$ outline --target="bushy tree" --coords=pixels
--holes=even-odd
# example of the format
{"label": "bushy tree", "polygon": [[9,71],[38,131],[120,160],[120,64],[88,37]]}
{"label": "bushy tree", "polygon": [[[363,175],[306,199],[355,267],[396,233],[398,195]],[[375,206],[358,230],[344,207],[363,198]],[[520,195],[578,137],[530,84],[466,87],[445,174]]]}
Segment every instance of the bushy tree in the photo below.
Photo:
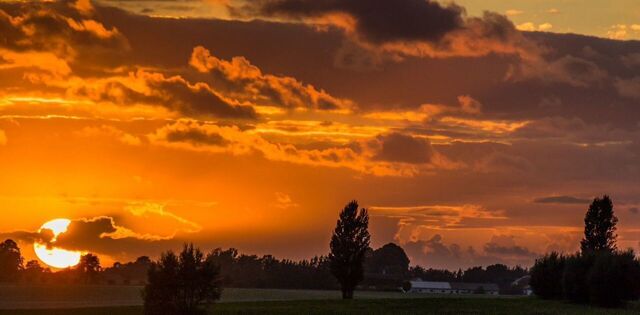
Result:
{"label": "bushy tree", "polygon": [[562,278],[562,285],[564,298],[575,303],[585,304],[589,302],[589,285],[587,279],[595,258],[595,253],[584,252],[571,255],[565,257],[565,266]]}
{"label": "bushy tree", "polygon": [[336,289],[340,286],[331,275],[328,258],[324,256],[316,257],[308,260],[294,261],[286,259],[278,259],[270,255],[263,256],[240,254],[234,248],[226,250],[216,249],[211,253],[211,257],[216,264],[220,266],[220,272],[222,276],[223,286],[227,286],[247,288],[262,288],[301,289]]}
{"label": "bushy tree", "polygon": [[[537,260],[531,271],[531,285],[535,294],[543,298],[552,299],[564,298],[570,301],[583,304],[589,303],[600,306],[609,307],[619,306],[630,300],[640,299],[640,262],[635,256],[634,250],[622,251],[617,250],[615,233],[618,220],[613,211],[613,205],[609,197],[605,195],[601,198],[596,198],[589,208],[585,217],[585,223],[584,238],[581,242],[581,252],[573,255],[562,257],[556,253],[552,253],[542,258]],[[562,294],[557,294],[560,287]],[[559,284],[556,279],[562,279]]]}
{"label": "bushy tree", "polygon": [[115,262],[111,268],[107,268],[103,271],[104,277],[108,280],[111,285],[116,283],[115,279],[119,278],[123,279],[123,284],[129,285],[130,284],[146,284],[148,271],[152,263],[151,259],[146,256],[141,256],[134,261],[125,263]]}
{"label": "bushy tree", "polygon": [[23,258],[21,255],[20,249],[17,244],[17,243],[10,239],[8,239],[1,243],[0,244],[0,282],[13,282],[18,280],[19,274],[23,267]]}
{"label": "bushy tree", "polygon": [[23,271],[23,279],[28,283],[32,283],[46,281],[45,276],[50,274],[50,269],[42,267],[40,263],[36,260],[31,260],[27,262]]}
{"label": "bushy tree", "polygon": [[611,252],[616,250],[616,227],[618,220],[614,213],[613,204],[609,196],[606,195],[601,198],[595,198],[588,210],[585,216],[584,221],[585,225],[584,230],[584,237],[581,243],[581,249],[583,252],[594,251],[607,251]]}
{"label": "bushy tree", "polygon": [[445,269],[434,269],[432,268],[426,269],[420,266],[412,266],[409,271],[410,278],[417,278],[426,281],[449,282],[462,281],[462,275],[460,275],[460,278],[457,278],[458,274]]}
{"label": "bushy tree", "polygon": [[370,235],[368,229],[369,218],[367,210],[363,208],[359,210],[359,206],[357,201],[350,201],[341,212],[330,243],[330,247],[331,251],[329,256],[331,271],[341,285],[342,295],[343,299],[352,299],[354,291],[358,283],[362,281],[364,276],[364,269],[363,265],[366,251],[369,247],[370,239]]}
{"label": "bushy tree", "polygon": [[637,280],[640,279],[640,262],[636,259],[633,251],[630,250],[625,252],[601,252],[597,254],[588,275],[589,299],[592,304],[605,307],[616,307],[621,305],[626,301],[639,299],[640,295],[640,285]]}
{"label": "bushy tree", "polygon": [[99,258],[93,254],[89,253],[82,256],[78,265],[77,265],[76,269],[80,274],[80,278],[85,284],[96,283],[98,279],[99,274],[102,269],[101,267]]}
{"label": "bushy tree", "polygon": [[206,257],[200,250],[190,244],[184,246],[183,250],[177,255],[171,251],[163,253],[159,261],[153,263],[148,273],[148,282],[143,293],[144,301],[144,315],[187,315],[206,314],[206,308],[219,299],[222,292],[219,268],[213,261],[211,254]]}
{"label": "bushy tree", "polygon": [[530,284],[535,294],[544,299],[562,299],[563,295],[562,284],[562,280],[565,262],[565,258],[556,251],[536,260],[534,266],[530,269],[531,277]]}
{"label": "bushy tree", "polygon": [[404,250],[399,246],[393,243],[388,243],[380,248],[372,251],[370,253],[366,258],[365,264],[367,273],[381,274],[386,275],[395,276],[399,279],[403,279],[408,273],[410,261]]}
{"label": "bushy tree", "polygon": [[412,285],[410,281],[403,281],[402,285],[402,289],[404,292],[408,292],[412,289]]}

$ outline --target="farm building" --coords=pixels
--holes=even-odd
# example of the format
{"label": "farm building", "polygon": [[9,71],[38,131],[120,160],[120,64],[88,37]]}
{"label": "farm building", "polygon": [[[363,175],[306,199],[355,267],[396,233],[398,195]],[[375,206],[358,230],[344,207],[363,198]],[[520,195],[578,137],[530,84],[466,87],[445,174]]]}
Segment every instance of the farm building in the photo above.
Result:
{"label": "farm building", "polygon": [[469,283],[455,282],[451,282],[450,284],[454,293],[459,294],[481,294],[498,295],[499,291],[498,285],[493,283]]}
{"label": "farm building", "polygon": [[517,288],[520,290],[521,294],[529,296],[533,294],[532,287],[531,289],[530,282],[531,277],[532,276],[529,275],[522,277],[515,280],[512,284],[513,288]]}
{"label": "farm building", "polygon": [[471,283],[449,282],[414,281],[410,281],[411,288],[408,292],[417,293],[448,294],[481,294],[498,295],[499,289],[497,285],[492,283]]}
{"label": "farm building", "polygon": [[416,293],[452,293],[452,289],[449,282],[441,282],[419,281],[411,281],[411,288],[409,292]]}

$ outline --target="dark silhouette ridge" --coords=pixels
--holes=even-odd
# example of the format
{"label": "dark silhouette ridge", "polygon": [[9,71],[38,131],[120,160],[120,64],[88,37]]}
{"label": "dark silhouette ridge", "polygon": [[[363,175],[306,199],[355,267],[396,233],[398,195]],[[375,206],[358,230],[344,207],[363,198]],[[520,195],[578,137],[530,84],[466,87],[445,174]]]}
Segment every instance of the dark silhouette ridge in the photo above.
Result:
{"label": "dark silhouette ridge", "polygon": [[[317,256],[310,259],[295,261],[288,259],[279,259],[271,255],[260,256],[240,253],[235,248],[224,249],[216,248],[208,255],[208,259],[220,267],[221,283],[223,287],[246,288],[303,289],[335,290],[340,289],[340,285],[332,275],[330,268],[330,262],[328,256]],[[368,290],[400,290],[407,280],[419,278],[427,281],[486,283],[490,282],[498,284],[502,294],[522,294],[522,289],[512,288],[512,281],[528,274],[527,270],[520,267],[511,268],[501,264],[490,265],[485,268],[479,266],[457,271],[442,270],[417,266],[409,266],[410,262],[401,246],[391,243],[374,250],[368,247],[365,255],[364,266],[364,279],[360,285]],[[125,263],[115,262],[112,267],[100,268],[98,256],[92,255],[84,258],[78,266],[54,272],[44,267],[36,260],[29,261],[10,282],[34,285],[52,283],[63,285],[146,285],[148,271],[153,262],[148,256],[141,256],[134,261]]]}

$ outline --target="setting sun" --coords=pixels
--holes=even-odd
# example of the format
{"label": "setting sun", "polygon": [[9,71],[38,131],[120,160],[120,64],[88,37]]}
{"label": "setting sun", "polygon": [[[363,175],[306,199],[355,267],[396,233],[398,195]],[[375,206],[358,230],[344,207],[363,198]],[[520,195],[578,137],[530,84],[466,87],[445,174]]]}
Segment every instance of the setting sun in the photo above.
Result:
{"label": "setting sun", "polygon": [[45,230],[49,230],[53,232],[53,237],[51,241],[51,246],[41,242],[34,242],[34,250],[38,258],[49,266],[61,269],[71,267],[77,265],[80,261],[81,253],[76,251],[72,251],[56,248],[54,245],[58,236],[66,231],[71,221],[67,219],[57,219],[44,223],[38,232]]}

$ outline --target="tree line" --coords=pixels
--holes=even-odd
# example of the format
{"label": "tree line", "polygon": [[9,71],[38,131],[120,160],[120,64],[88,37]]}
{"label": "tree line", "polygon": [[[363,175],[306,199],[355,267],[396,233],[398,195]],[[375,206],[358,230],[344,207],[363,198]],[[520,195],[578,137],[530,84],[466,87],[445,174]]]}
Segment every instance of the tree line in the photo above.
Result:
{"label": "tree line", "polygon": [[[331,238],[329,254],[302,261],[280,260],[270,255],[261,256],[240,254],[234,249],[216,249],[206,254],[191,244],[185,244],[181,252],[165,251],[156,262],[142,256],[134,262],[124,264],[116,263],[112,267],[103,269],[97,256],[90,254],[83,256],[79,265],[75,268],[53,273],[32,260],[23,266],[23,260],[16,242],[8,239],[0,245],[0,281],[17,281],[37,274],[55,279],[57,283],[97,283],[104,275],[117,275],[126,280],[135,278],[141,274],[147,274],[143,294],[146,315],[165,314],[199,314],[220,297],[223,287],[283,288],[294,289],[340,289],[344,299],[352,299],[356,288],[397,289],[406,279],[419,278],[432,281],[497,282],[506,291],[514,280],[528,274],[527,270],[520,267],[511,268],[498,264],[486,268],[476,267],[465,270],[452,271],[409,267],[410,262],[401,246],[391,243],[375,250],[370,248],[369,220],[368,211],[352,201],[342,209]],[[632,251],[619,251],[616,246],[616,229],[617,219],[613,214],[612,201],[606,196],[594,200],[585,217],[585,237],[581,243],[581,252],[573,255],[549,254],[537,260],[531,271],[531,285],[537,296],[550,299],[567,299],[571,301],[606,306],[617,306],[627,300],[637,299],[640,294],[640,263]]]}
{"label": "tree line", "polygon": [[57,284],[93,284],[98,283],[102,270],[99,258],[95,255],[90,253],[82,256],[77,266],[56,272],[52,272],[50,268],[42,266],[38,260],[31,260],[25,263],[17,243],[10,238],[0,243],[0,283],[15,283],[38,284],[54,283]]}
{"label": "tree line", "polygon": [[[225,277],[223,269],[234,270],[234,263],[236,254],[232,251],[215,250],[206,255],[192,245],[185,245],[181,253],[175,254],[171,251],[162,254],[160,260],[152,265],[148,274],[149,281],[144,290],[144,309],[146,315],[154,315],[167,314],[171,315],[202,314],[206,312],[207,307],[219,299],[224,282],[231,279]],[[318,280],[323,281],[330,279],[329,274],[333,276],[339,285],[343,299],[353,299],[356,288],[365,280],[366,273],[381,275],[383,279],[402,279],[402,275],[409,275],[409,260],[403,250],[395,244],[389,244],[376,251],[370,250],[370,235],[368,229],[368,212],[365,208],[360,209],[356,201],[352,201],[345,206],[340,214],[331,238],[329,255],[325,258],[319,258],[310,264],[303,264],[321,272],[315,274],[304,272],[306,276],[319,276]],[[271,270],[274,274],[278,274],[278,270],[269,269],[276,265],[271,258],[266,257],[267,264],[262,264],[255,270]],[[484,269],[480,268],[470,272],[468,278]],[[250,272],[251,269],[241,268],[240,272]],[[497,267],[488,270],[500,270],[503,268]],[[397,277],[387,277],[395,273]],[[463,280],[465,275],[460,276]]]}
{"label": "tree line", "polygon": [[[341,288],[331,272],[329,259],[327,255],[296,261],[288,259],[279,259],[271,255],[263,256],[244,254],[233,248],[227,249],[217,248],[210,252],[210,259],[220,267],[221,286],[225,287],[246,288],[303,289],[334,290]],[[377,249],[368,248],[365,254],[363,281],[359,284],[363,289],[376,290],[398,290],[405,281],[418,278],[427,281],[484,283],[491,282],[498,284],[503,294],[516,293],[510,285],[514,280],[528,274],[528,270],[519,266],[511,267],[501,264],[490,265],[486,267],[474,267],[452,271],[444,269],[424,268],[420,266],[412,266],[403,248],[391,242]],[[101,284],[108,285],[143,285],[147,283],[148,270],[154,262],[148,256],[142,256],[130,262],[124,263],[117,262],[109,267],[102,267],[99,257],[93,254],[84,255],[78,266],[54,272],[43,266],[35,259],[23,264],[24,259],[17,244],[11,240],[7,240],[0,245],[0,283],[44,284],[73,285]]]}
{"label": "tree line", "polygon": [[616,232],[618,220],[614,213],[613,201],[606,195],[601,198],[595,198],[585,216],[584,238],[580,241],[580,251],[572,254],[563,254],[556,252],[549,253],[537,260],[531,270],[531,280],[530,284],[535,294],[543,299],[564,300],[581,304],[589,304],[606,307],[617,307],[622,306],[628,301],[640,299],[640,261],[632,249],[624,250],[618,249]]}
{"label": "tree line", "polygon": [[261,256],[241,254],[235,249],[216,249],[206,254],[192,244],[186,244],[178,254],[172,251],[163,252],[157,261],[152,261],[149,257],[143,256],[130,263],[114,263],[112,267],[103,268],[98,257],[93,254],[85,254],[77,266],[53,273],[35,260],[25,263],[18,246],[13,240],[7,240],[0,245],[0,282],[15,282],[69,284],[86,284],[109,283],[116,278],[121,279],[124,284],[146,284],[143,291],[145,314],[189,315],[203,313],[206,308],[220,297],[223,287],[302,289],[340,289],[344,299],[352,299],[356,288],[398,290],[406,280],[417,278],[430,281],[496,282],[508,285],[517,278],[527,273],[526,269],[518,267],[512,268],[498,264],[486,268],[476,267],[454,272],[446,270],[426,269],[418,266],[410,267],[409,258],[400,246],[390,243],[374,250],[370,246],[370,235],[368,229],[368,210],[359,207],[357,201],[352,201],[342,209],[332,235],[329,255],[318,256],[308,260],[294,261],[286,259],[278,259],[270,255]]}

